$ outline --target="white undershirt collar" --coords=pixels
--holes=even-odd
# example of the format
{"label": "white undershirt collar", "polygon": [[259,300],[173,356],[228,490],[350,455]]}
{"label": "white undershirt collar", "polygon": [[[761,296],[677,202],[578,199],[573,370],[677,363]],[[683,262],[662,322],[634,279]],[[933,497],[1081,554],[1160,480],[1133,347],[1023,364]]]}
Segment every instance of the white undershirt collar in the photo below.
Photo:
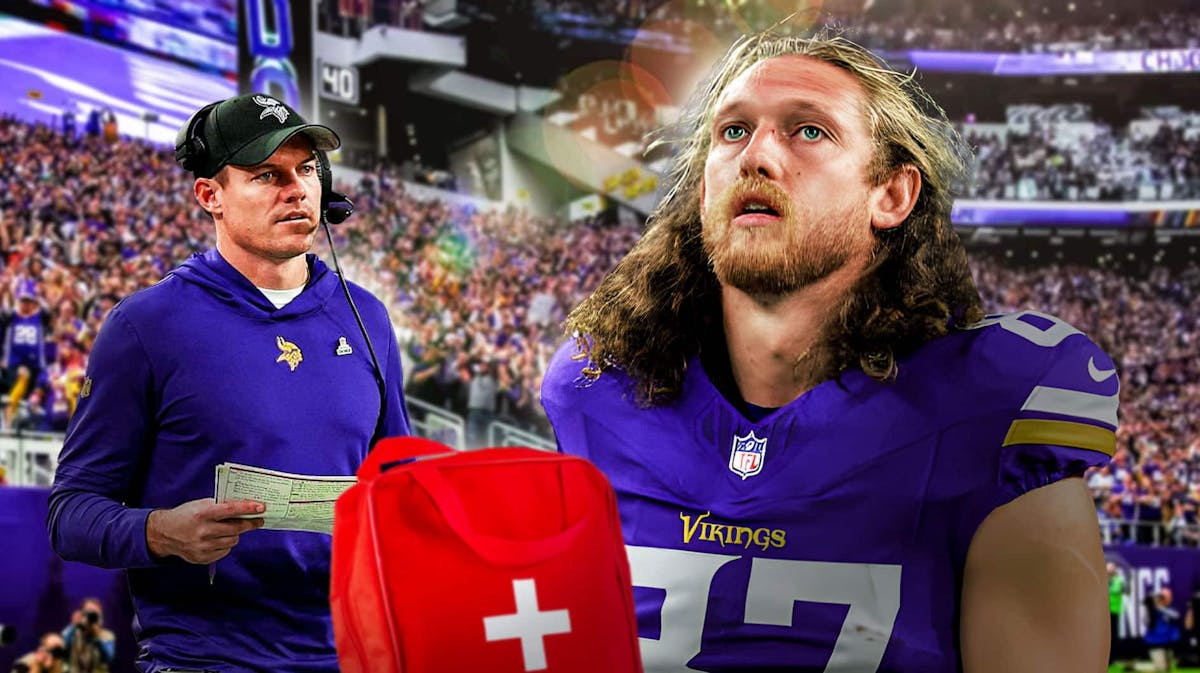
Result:
{"label": "white undershirt collar", "polygon": [[260,287],[256,288],[274,305],[276,309],[281,309],[297,297],[304,289],[306,285],[302,285],[296,288],[280,290],[270,289]]}

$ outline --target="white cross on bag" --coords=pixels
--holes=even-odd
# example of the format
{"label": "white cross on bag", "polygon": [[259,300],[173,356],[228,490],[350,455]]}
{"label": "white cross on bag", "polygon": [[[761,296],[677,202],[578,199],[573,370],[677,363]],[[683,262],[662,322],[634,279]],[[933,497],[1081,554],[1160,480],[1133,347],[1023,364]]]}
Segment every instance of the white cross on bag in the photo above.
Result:
{"label": "white cross on bag", "polygon": [[516,613],[483,618],[487,642],[520,638],[525,671],[545,670],[547,666],[543,637],[550,635],[570,633],[571,629],[568,610],[564,609],[543,612],[538,609],[535,581],[531,579],[514,579],[512,583],[516,602]]}

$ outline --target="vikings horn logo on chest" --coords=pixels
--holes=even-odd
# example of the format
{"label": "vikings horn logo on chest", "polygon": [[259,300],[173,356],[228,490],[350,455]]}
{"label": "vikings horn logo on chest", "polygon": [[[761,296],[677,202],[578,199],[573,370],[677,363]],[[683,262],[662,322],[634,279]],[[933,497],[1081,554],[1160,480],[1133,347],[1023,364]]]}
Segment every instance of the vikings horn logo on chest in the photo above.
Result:
{"label": "vikings horn logo on chest", "polygon": [[295,371],[297,367],[303,359],[302,353],[299,347],[295,344],[286,340],[281,336],[277,336],[277,346],[281,353],[275,362],[286,362],[289,366],[291,371]]}

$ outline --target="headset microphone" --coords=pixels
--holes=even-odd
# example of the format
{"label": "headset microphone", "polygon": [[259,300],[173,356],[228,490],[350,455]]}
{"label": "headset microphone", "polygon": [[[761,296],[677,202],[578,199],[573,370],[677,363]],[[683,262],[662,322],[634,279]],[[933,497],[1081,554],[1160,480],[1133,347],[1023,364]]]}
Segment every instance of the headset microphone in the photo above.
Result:
{"label": "headset microphone", "polygon": [[337,192],[330,192],[331,199],[326,208],[326,221],[330,224],[340,224],[346,220],[354,211],[354,203],[347,197]]}
{"label": "headset microphone", "polygon": [[321,198],[322,222],[330,224],[342,224],[354,211],[354,204],[348,197],[334,190],[332,183],[332,172],[327,154],[323,151],[317,150],[316,155],[321,186]]}

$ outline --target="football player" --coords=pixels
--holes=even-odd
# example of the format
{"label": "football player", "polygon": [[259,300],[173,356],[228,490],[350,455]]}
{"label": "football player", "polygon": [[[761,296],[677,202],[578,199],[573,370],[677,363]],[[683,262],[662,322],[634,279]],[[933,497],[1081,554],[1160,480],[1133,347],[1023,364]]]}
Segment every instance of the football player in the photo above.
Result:
{"label": "football player", "polygon": [[1075,672],[1104,670],[1109,643],[1104,563],[1094,508],[1080,476],[1088,466],[1106,464],[1114,450],[1118,384],[1114,364],[1085,334],[1051,316],[1031,311],[987,318],[949,218],[954,192],[965,183],[970,153],[941,111],[913,81],[842,38],[757,35],[739,40],[713,72],[680,124],[680,146],[670,188],[639,243],[566,322],[576,337],[557,353],[544,380],[543,401],[562,451],[591,458],[607,475],[618,493],[635,594],[646,671]]}

